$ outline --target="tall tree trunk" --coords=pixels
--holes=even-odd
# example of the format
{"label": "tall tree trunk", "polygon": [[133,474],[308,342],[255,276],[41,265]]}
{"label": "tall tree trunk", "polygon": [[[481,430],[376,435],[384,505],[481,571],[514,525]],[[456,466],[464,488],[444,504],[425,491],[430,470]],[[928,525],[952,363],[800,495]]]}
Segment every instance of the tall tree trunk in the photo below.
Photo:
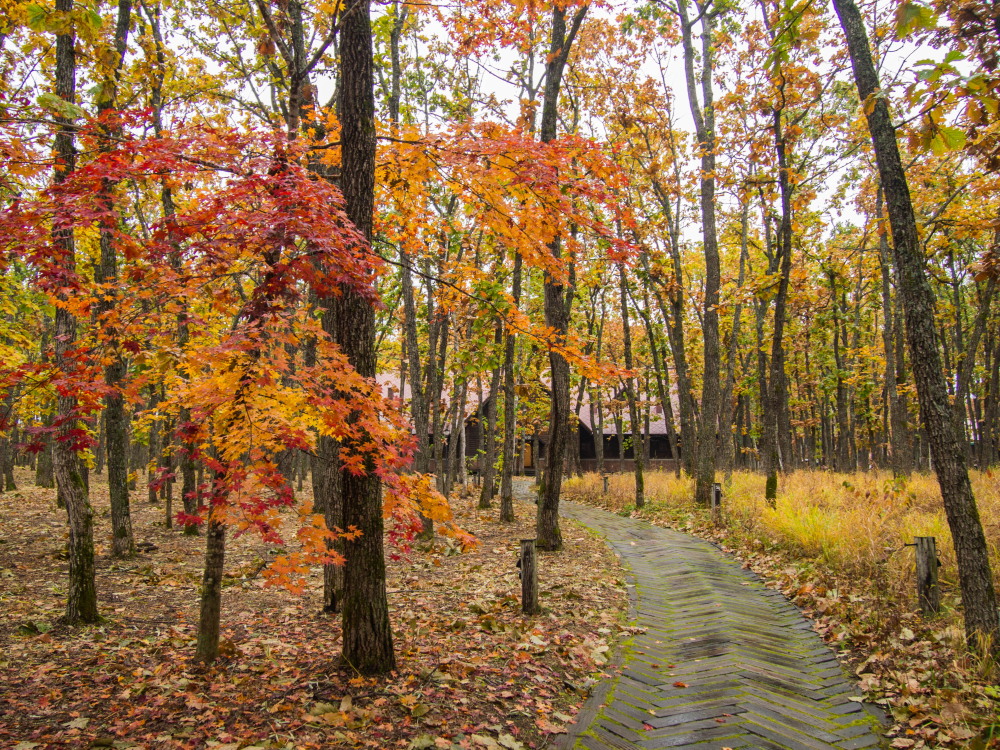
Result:
{"label": "tall tree trunk", "polygon": [[17,490],[14,474],[15,458],[16,428],[17,421],[14,410],[15,396],[15,391],[12,387],[5,393],[0,411],[0,477],[4,491],[12,492]]}
{"label": "tall tree trunk", "polygon": [[[111,326],[105,333],[111,353],[111,361],[105,366],[104,377],[108,388],[103,416],[112,526],[112,556],[119,558],[132,557],[135,553],[130,508],[128,481],[128,418],[121,389],[127,370],[116,328]],[[105,214],[100,227],[100,263],[95,265],[95,281],[104,287],[98,305],[99,314],[112,315],[118,304],[118,259],[114,236],[117,228],[114,198],[115,182],[104,178],[98,200]],[[103,98],[97,108],[106,118],[116,109],[119,77],[126,52],[132,7],[131,0],[119,0],[114,40],[115,50],[115,64],[105,77],[102,87]],[[119,129],[105,124],[100,129],[101,150],[111,150]]]}
{"label": "tall tree trunk", "polygon": [[991,365],[989,369],[989,382],[985,415],[985,438],[983,468],[993,465],[1000,459],[1000,419],[1000,367],[1000,337],[997,337],[996,348],[991,348],[992,356]]}
{"label": "tall tree trunk", "polygon": [[[684,338],[684,284],[681,245],[680,206],[672,207],[670,196],[655,179],[653,185],[669,227],[669,251],[671,258],[673,277],[669,292],[669,311],[659,291],[654,289],[654,295],[663,318],[667,325],[667,336],[673,359],[678,391],[680,430],[680,451],[684,469],[690,477],[695,475],[697,463],[697,411],[688,363]],[[648,260],[642,255],[644,270],[649,273]],[[680,181],[678,161],[676,180]]]}
{"label": "tall tree trunk", "polygon": [[[710,505],[715,476],[716,444],[718,430],[720,370],[719,323],[718,311],[721,277],[716,225],[715,197],[716,149],[713,84],[714,55],[713,24],[715,11],[710,0],[696,3],[698,18],[690,21],[687,0],[678,0],[677,8],[680,15],[687,91],[701,158],[700,197],[703,249],[705,261],[705,280],[702,325],[704,352],[702,394],[699,424],[695,502],[706,507]],[[700,78],[695,73],[696,56],[693,40],[693,24],[701,23]]]}
{"label": "tall tree trunk", "polygon": [[202,586],[199,622],[196,650],[196,659],[209,664],[217,658],[219,650],[221,615],[221,596],[225,557],[226,525],[218,517],[214,509],[210,509],[206,535],[206,552]]}
{"label": "tall tree trunk", "polygon": [[422,474],[428,472],[428,440],[429,432],[428,413],[424,396],[424,385],[417,334],[417,317],[413,286],[410,256],[401,249],[400,254],[401,275],[404,321],[404,335],[403,340],[408,371],[410,378],[410,397],[411,415],[417,440],[414,469]]}
{"label": "tall tree trunk", "polygon": [[[361,476],[341,470],[345,527],[355,526],[362,532],[359,537],[345,543],[345,591],[343,611],[343,656],[346,663],[362,674],[381,674],[396,668],[386,594],[381,489],[379,480],[370,464]],[[345,9],[341,18],[339,111],[341,126],[342,173],[341,184],[346,213],[367,242],[371,243],[374,201],[375,134],[372,32],[370,16],[370,0],[360,0]],[[351,289],[345,289],[337,301],[337,342],[359,374],[368,378],[376,375],[375,324],[372,302]]]}
{"label": "tall tree trunk", "polygon": [[[550,347],[549,356],[551,376],[550,440],[548,450],[545,478],[537,507],[537,525],[536,544],[540,549],[559,550],[562,546],[562,538],[558,520],[558,510],[570,424],[570,376],[569,363],[559,349]],[[567,30],[565,8],[553,7],[550,43],[540,133],[541,141],[546,144],[557,138],[558,101],[563,73],[572,43],[589,7],[585,5],[577,10]],[[566,346],[567,340],[572,289],[571,284],[547,269],[543,278],[544,312],[546,325],[553,333],[556,347]],[[556,263],[561,262],[561,242],[558,236],[548,246]]]}
{"label": "tall tree trunk", "polygon": [[[772,342],[766,404],[763,405],[764,429],[763,445],[764,449],[764,469],[766,476],[765,501],[774,508],[776,500],[778,479],[777,475],[782,463],[790,458],[790,448],[786,447],[786,455],[780,455],[779,446],[784,442],[779,435],[780,412],[787,407],[787,389],[785,385],[783,336],[786,316],[786,307],[791,267],[791,241],[792,237],[791,198],[787,149],[783,128],[783,109],[775,109],[772,114],[773,120],[772,130],[778,165],[778,178],[782,211],[777,234],[777,252],[779,260],[779,278],[774,310]],[[783,84],[780,98],[784,100]]]}
{"label": "tall tree trunk", "polygon": [[[70,385],[57,399],[57,420],[60,426],[56,429],[52,446],[53,468],[58,491],[66,505],[69,527],[69,583],[65,620],[69,623],[95,623],[99,620],[95,581],[93,534],[93,510],[90,504],[83,466],[74,443],[73,431],[78,425],[78,404]],[[76,341],[77,320],[64,304],[58,304],[55,315],[54,364],[64,377],[73,378],[73,350]],[[75,104],[76,80],[75,35],[70,31],[56,36],[56,95],[64,101]],[[76,169],[75,128],[71,120],[57,116],[58,129],[55,140],[56,165],[54,171],[54,182],[64,182]],[[53,244],[60,257],[60,265],[70,279],[75,277],[76,265],[74,236],[72,228],[55,228],[53,232]],[[68,15],[73,9],[73,0],[56,0],[55,11]],[[60,302],[66,303],[65,294],[60,292]]]}
{"label": "tall tree trunk", "polygon": [[[399,248],[401,289],[403,302],[404,354],[411,380],[410,391],[411,416],[417,439],[417,445],[414,461],[414,470],[426,474],[429,470],[429,412],[424,390],[424,383],[417,332],[417,315],[412,274],[412,260],[409,253]],[[410,9],[406,4],[393,3],[394,14],[390,37],[391,85],[389,101],[389,113],[394,135],[398,133],[400,122],[401,79],[400,44],[401,35]]]}
{"label": "tall tree trunk", "polygon": [[[484,450],[481,472],[482,482],[478,508],[482,510],[491,508],[496,481],[497,415],[497,406],[501,374],[501,369],[498,365],[493,371],[490,382],[490,392],[485,405],[486,409],[485,419],[481,423],[481,446]],[[502,330],[498,325],[496,333],[497,344],[502,340]]]}
{"label": "tall tree trunk", "polygon": [[[516,379],[515,372],[516,336],[508,324],[506,331],[503,369],[504,373],[504,427],[500,500],[500,522],[514,522],[512,477],[514,472],[517,406]],[[521,293],[522,256],[516,251],[512,273],[512,300],[515,310],[519,306]]]}
{"label": "tall tree trunk", "polygon": [[[441,408],[442,402],[442,394],[445,381],[450,322],[450,315],[442,310],[438,326],[437,343],[438,351],[436,356],[428,362],[427,394],[430,408],[430,421],[431,431],[430,458],[439,469],[443,457],[442,424],[443,412]],[[424,538],[433,538],[433,521],[425,516],[422,520]],[[444,473],[439,471],[437,478],[438,491],[444,492]]]}
{"label": "tall tree trunk", "polygon": [[966,424],[971,421],[975,422],[974,415],[967,409],[966,398],[971,391],[971,384],[976,363],[976,354],[990,314],[992,300],[994,296],[997,284],[996,277],[991,276],[987,281],[978,305],[978,311],[967,343],[960,355],[956,376],[956,390],[953,404],[955,413],[956,429],[959,436],[964,435]]}
{"label": "tall tree trunk", "polygon": [[5,407],[6,419],[7,432],[0,439],[0,474],[2,474],[2,483],[4,491],[13,492],[17,490],[14,474],[15,458],[14,440],[12,438],[15,423],[11,409]]}
{"label": "tall tree trunk", "polygon": [[599,476],[603,476],[605,472],[604,439],[604,430],[603,407],[600,386],[590,388],[590,407],[591,425],[593,425],[596,470]]}
{"label": "tall tree trunk", "polygon": [[[317,448],[317,459],[314,469],[314,493],[318,490],[319,506],[324,515],[326,527],[334,532],[347,529],[344,513],[344,500],[338,441],[328,436],[319,436]],[[341,613],[344,597],[346,565],[324,564],[324,578],[323,610],[328,613]],[[336,301],[331,298],[320,302],[323,306],[322,323],[323,331],[335,341],[338,334]],[[328,547],[342,555],[346,555],[345,542],[341,539],[328,541]]]}
{"label": "tall tree trunk", "polygon": [[[105,468],[105,462],[107,451],[106,444],[106,429],[103,411],[101,416],[98,420],[98,433],[97,444],[94,449],[95,459],[95,473],[99,475],[103,473]],[[96,270],[94,275],[97,276]]]}
{"label": "tall tree trunk", "polygon": [[[725,384],[722,393],[720,411],[720,439],[718,459],[719,469],[723,472],[727,485],[731,478],[734,463],[735,445],[734,437],[732,433],[735,404],[733,400],[733,392],[735,387],[736,363],[739,356],[739,340],[741,331],[743,304],[741,295],[734,309],[732,328],[728,349]],[[737,289],[741,291],[744,284],[748,247],[749,199],[743,205],[741,210],[740,255]]]}
{"label": "tall tree trunk", "polygon": [[[52,451],[52,442],[51,433],[43,432],[39,439],[43,446],[37,455],[35,471],[35,486],[45,488],[55,488],[55,480],[53,472]],[[42,422],[44,427],[51,428],[53,421],[53,416],[50,406],[46,406]]]}
{"label": "tall tree trunk", "polygon": [[925,263],[905,173],[902,165],[886,99],[877,95],[880,85],[869,47],[866,29],[854,0],[834,0],[834,6],[845,34],[860,98],[864,104],[892,230],[896,271],[906,316],[906,328],[922,419],[930,443],[933,463],[940,487],[957,559],[967,637],[973,649],[1000,654],[1000,624],[987,546],[967,471],[964,452],[958,443],[934,326],[934,296],[926,274]]}
{"label": "tall tree trunk", "polygon": [[450,432],[447,447],[446,463],[447,469],[446,496],[450,495],[452,489],[460,474],[460,468],[458,464],[461,435],[464,431],[465,388],[467,383],[462,379],[455,386],[453,397],[453,409],[450,427]]}
{"label": "tall tree trunk", "polygon": [[833,325],[833,348],[836,384],[836,433],[834,467],[836,471],[845,472],[851,471],[850,460],[848,403],[847,390],[844,377],[845,371],[843,348],[846,343],[846,334],[842,335],[841,319],[843,311],[837,286],[835,272],[831,269],[828,275],[834,314]]}
{"label": "tall tree trunk", "polygon": [[675,462],[676,472],[679,478],[680,472],[680,463],[678,459],[678,449],[674,427],[674,413],[670,393],[669,373],[666,364],[666,351],[662,350],[656,334],[656,328],[653,323],[650,307],[648,287],[643,285],[643,306],[639,313],[643,320],[645,326],[657,388],[657,394],[663,414],[669,455]]}
{"label": "tall tree trunk", "polygon": [[624,264],[619,264],[620,296],[625,366],[629,373],[626,379],[626,390],[632,435],[635,488],[634,493],[634,501],[636,508],[641,508],[645,505],[644,486],[644,461],[645,451],[636,393],[635,378],[633,371],[634,363],[628,307],[628,292]]}
{"label": "tall tree trunk", "polygon": [[148,503],[153,504],[158,503],[158,493],[156,489],[155,479],[157,474],[157,469],[160,439],[160,419],[154,415],[159,401],[160,390],[158,384],[152,384],[150,388],[150,393],[148,403],[148,412],[153,416],[150,420],[148,439],[149,459],[146,465]]}
{"label": "tall tree trunk", "polygon": [[[885,391],[889,415],[888,424],[888,450],[890,467],[895,477],[908,477],[912,469],[911,458],[905,412],[898,391],[898,382],[894,340],[895,328],[898,324],[892,302],[890,270],[890,250],[886,231],[880,231],[879,240],[879,252],[883,317],[883,345],[885,364]],[[878,216],[881,223],[883,217],[883,195],[880,187],[878,199]]]}

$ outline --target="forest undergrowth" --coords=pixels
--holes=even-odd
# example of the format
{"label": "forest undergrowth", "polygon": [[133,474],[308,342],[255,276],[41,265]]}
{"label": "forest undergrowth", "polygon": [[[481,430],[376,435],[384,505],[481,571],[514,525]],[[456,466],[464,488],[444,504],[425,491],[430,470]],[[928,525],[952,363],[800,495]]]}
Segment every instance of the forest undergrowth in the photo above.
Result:
{"label": "forest undergrowth", "polygon": [[[779,589],[814,621],[814,628],[837,650],[867,698],[891,712],[890,745],[896,748],[1000,748],[1000,667],[965,650],[955,558],[934,476],[915,473],[906,481],[884,473],[839,474],[819,471],[799,471],[783,476],[775,509],[764,503],[764,476],[747,472],[735,473],[724,488],[723,513],[717,524],[709,512],[693,506],[693,480],[660,472],[645,475],[646,505],[638,511],[634,505],[634,477],[630,474],[610,475],[607,494],[596,473],[566,480],[563,496],[713,540],[763,577],[768,585]],[[914,536],[936,536],[940,562],[941,614],[926,620],[918,613],[912,543]],[[988,542],[995,577],[1000,565],[1000,478],[989,473],[973,473],[973,484]]]}
{"label": "forest undergrowth", "polygon": [[389,560],[388,594],[399,667],[388,679],[362,678],[340,663],[340,617],[321,614],[322,576],[315,572],[302,596],[263,586],[261,564],[278,552],[250,534],[233,540],[227,552],[221,660],[208,669],[193,660],[204,540],[165,528],[163,506],[132,502],[136,540],[145,551],[132,560],[111,560],[108,488],[100,476],[92,485],[98,558],[98,587],[104,624],[73,629],[60,624],[66,583],[66,513],[55,506],[55,490],[34,488],[29,475],[18,473],[18,490],[0,496],[0,747],[27,750],[50,748],[211,748],[218,750],[369,747],[510,750],[547,747],[572,719],[607,663],[607,653],[623,627],[626,602],[619,563],[599,539],[578,525],[566,525],[567,548],[559,554],[539,553],[541,615],[529,618],[521,615],[516,563],[520,538],[534,536],[534,506],[518,505],[515,524],[496,522],[497,511],[476,512],[473,499],[454,498],[456,520],[480,540],[477,549],[462,553],[446,539],[414,548]]}

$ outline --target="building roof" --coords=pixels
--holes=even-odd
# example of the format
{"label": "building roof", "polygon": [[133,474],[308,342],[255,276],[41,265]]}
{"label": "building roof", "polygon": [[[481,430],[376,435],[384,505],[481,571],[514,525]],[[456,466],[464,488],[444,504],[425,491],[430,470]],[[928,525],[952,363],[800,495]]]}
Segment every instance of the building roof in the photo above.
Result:
{"label": "building roof", "polygon": [[[479,383],[473,378],[467,384],[468,388],[464,416],[467,421],[476,415],[480,407],[480,403],[485,404],[492,395],[487,392],[479,394]],[[655,402],[651,405],[649,435],[668,435],[668,426],[663,414],[662,406]],[[382,388],[384,394],[390,397],[399,397],[399,373],[379,373],[376,378]],[[595,430],[595,425],[591,423],[589,400],[585,395],[579,410],[579,418],[582,425],[592,434]],[[605,407],[603,430],[604,435],[609,436],[618,435],[613,412]],[[404,385],[402,396],[404,402],[408,402],[412,396],[409,380]],[[446,389],[442,395],[442,403],[446,412],[450,407],[450,392]],[[627,424],[628,418],[627,406],[622,405],[617,408]],[[450,434],[450,424],[444,424],[443,429],[445,434]],[[620,403],[624,402],[624,396],[620,392],[615,399]],[[677,406],[675,394],[671,393],[675,409]],[[483,382],[484,391],[489,384]],[[542,434],[548,434],[546,429]]]}

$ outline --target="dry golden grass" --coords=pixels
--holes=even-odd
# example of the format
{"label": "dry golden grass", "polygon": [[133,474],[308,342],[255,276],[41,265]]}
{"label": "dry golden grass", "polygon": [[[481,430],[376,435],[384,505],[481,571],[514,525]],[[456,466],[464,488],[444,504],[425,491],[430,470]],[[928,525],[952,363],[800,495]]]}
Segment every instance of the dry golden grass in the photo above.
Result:
{"label": "dry golden grass", "polygon": [[[954,591],[958,583],[954,552],[935,476],[916,473],[903,482],[884,472],[846,474],[818,471],[798,471],[782,477],[775,509],[764,503],[764,476],[748,472],[736,472],[724,490],[724,524],[730,533],[747,540],[754,539],[774,545],[800,556],[818,560],[832,572],[881,579],[899,590],[912,587],[914,562],[912,550],[903,547],[917,536],[936,536],[941,566],[940,575],[943,589]],[[646,516],[653,519],[669,517],[678,522],[697,511],[692,502],[693,479],[662,472],[646,474]],[[565,497],[603,506],[615,512],[632,511],[634,499],[634,477],[630,474],[610,475],[607,495],[597,474],[567,479],[564,485]],[[974,471],[972,481],[991,554],[995,575],[1000,569],[1000,476]]]}

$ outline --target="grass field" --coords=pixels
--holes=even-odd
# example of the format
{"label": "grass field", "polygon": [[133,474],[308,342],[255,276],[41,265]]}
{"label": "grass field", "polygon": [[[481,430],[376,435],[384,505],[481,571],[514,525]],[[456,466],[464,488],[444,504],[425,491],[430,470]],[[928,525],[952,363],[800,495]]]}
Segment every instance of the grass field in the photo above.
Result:
{"label": "grass field", "polygon": [[[908,481],[897,480],[887,473],[842,474],[799,470],[782,478],[775,509],[764,503],[764,476],[747,472],[735,473],[724,491],[723,525],[734,537],[776,545],[802,557],[817,560],[832,571],[854,576],[884,578],[902,593],[912,589],[914,563],[912,550],[902,547],[916,536],[935,536],[942,565],[940,572],[942,587],[947,593],[957,585],[957,573],[953,549],[937,483],[933,475],[912,475]],[[646,516],[684,523],[697,511],[692,502],[694,479],[661,472],[646,475]],[[610,475],[608,492],[605,496],[599,476],[588,475],[569,479],[564,484],[566,496],[621,512],[634,510],[634,480],[632,475]],[[996,575],[1000,561],[1000,476],[976,472],[972,480]]]}

